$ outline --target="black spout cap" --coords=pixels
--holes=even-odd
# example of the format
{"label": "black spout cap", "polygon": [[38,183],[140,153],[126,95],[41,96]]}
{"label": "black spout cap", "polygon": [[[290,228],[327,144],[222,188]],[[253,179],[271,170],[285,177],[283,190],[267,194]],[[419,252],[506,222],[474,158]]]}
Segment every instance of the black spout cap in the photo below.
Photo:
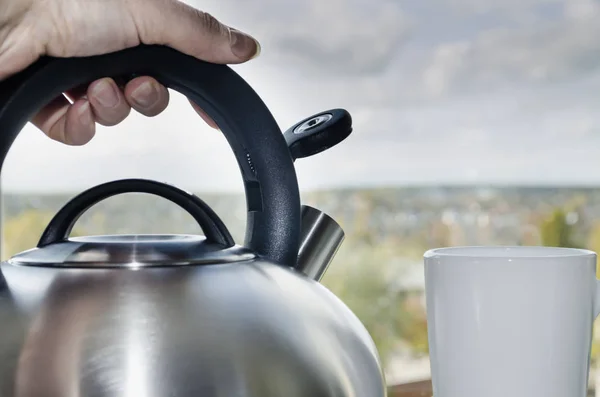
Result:
{"label": "black spout cap", "polygon": [[284,137],[294,160],[315,155],[324,151],[338,144],[347,138],[352,133],[352,118],[348,111],[344,109],[332,109],[314,115],[299,122],[284,132]]}

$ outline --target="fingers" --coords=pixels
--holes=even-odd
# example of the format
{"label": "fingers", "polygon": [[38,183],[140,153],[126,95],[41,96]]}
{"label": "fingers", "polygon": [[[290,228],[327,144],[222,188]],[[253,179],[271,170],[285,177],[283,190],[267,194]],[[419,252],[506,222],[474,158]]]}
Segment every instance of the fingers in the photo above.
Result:
{"label": "fingers", "polygon": [[167,108],[169,101],[169,93],[167,89],[153,78],[144,76],[133,79],[127,84],[124,91],[126,100],[135,110],[144,115],[149,117],[153,117],[159,114]]}
{"label": "fingers", "polygon": [[260,45],[254,38],[238,30],[227,27],[209,14],[198,10],[180,1],[164,1],[130,0],[128,4],[131,16],[135,21],[140,39],[144,44],[154,44],[167,45],[179,51],[209,62],[236,64],[247,61],[259,55],[260,51]]}
{"label": "fingers", "polygon": [[113,126],[123,121],[129,115],[131,108],[123,93],[113,79],[105,78],[96,81],[89,85],[87,92],[88,98],[93,110],[95,121],[104,126]]}
{"label": "fingers", "polygon": [[72,105],[64,96],[60,96],[45,107],[32,119],[32,123],[49,137],[57,141],[70,145],[76,146],[83,145],[89,142],[95,134],[95,126],[94,115],[89,101],[85,98],[77,99]]}
{"label": "fingers", "polygon": [[[55,99],[45,107],[32,119],[32,123],[52,139],[70,145],[79,146],[87,143],[95,136],[95,123],[107,126],[113,126],[125,120],[132,108],[143,115],[150,117],[155,117],[167,108],[170,96],[168,90],[153,78],[145,76],[136,78],[127,83],[124,89],[120,88],[113,79],[106,78],[95,81],[87,87],[83,86],[77,87],[69,91],[66,96],[61,96]],[[207,124],[213,128],[218,129],[217,124],[194,102],[190,101],[193,108]],[[68,101],[67,97],[73,100],[72,104]]]}
{"label": "fingers", "polygon": [[[76,146],[83,145],[89,142],[95,134],[95,124],[98,123],[105,126],[113,126],[123,121],[130,114],[131,108],[148,117],[156,116],[166,109],[169,101],[169,94],[167,89],[151,77],[139,77],[129,82],[123,90],[119,88],[113,79],[106,78],[95,81],[87,87],[78,87],[68,92],[66,96],[59,96],[46,106],[32,119],[32,123],[50,138],[63,143]],[[72,100],[72,104],[68,101],[67,97]]]}
{"label": "fingers", "polygon": [[152,77],[145,76],[136,78],[127,83],[123,90],[118,86],[115,81],[109,78],[101,79],[92,83],[88,88],[87,93],[94,112],[96,122],[106,126],[113,126],[123,121],[129,114],[132,108],[143,115],[150,117],[156,116],[162,112],[167,108],[169,101],[169,93],[167,89]]}
{"label": "fingers", "polygon": [[169,93],[167,89],[153,78],[144,76],[136,78],[127,83],[122,90],[113,79],[107,78],[101,79],[94,82],[88,87],[87,92],[76,89],[67,94],[76,100],[86,94],[89,99],[95,116],[95,121],[104,126],[113,126],[120,123],[129,115],[131,108],[144,115],[149,117],[153,117],[161,113],[167,108],[169,101]]}

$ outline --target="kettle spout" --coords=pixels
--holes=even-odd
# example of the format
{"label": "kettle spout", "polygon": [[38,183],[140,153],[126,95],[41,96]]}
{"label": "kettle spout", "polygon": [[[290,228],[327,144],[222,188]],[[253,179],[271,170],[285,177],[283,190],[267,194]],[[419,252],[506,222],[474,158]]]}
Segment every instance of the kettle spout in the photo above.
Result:
{"label": "kettle spout", "polygon": [[301,239],[296,268],[303,273],[314,280],[320,281],[341,245],[345,237],[345,233],[339,224],[329,216],[323,212],[310,206],[302,205],[302,224]]}

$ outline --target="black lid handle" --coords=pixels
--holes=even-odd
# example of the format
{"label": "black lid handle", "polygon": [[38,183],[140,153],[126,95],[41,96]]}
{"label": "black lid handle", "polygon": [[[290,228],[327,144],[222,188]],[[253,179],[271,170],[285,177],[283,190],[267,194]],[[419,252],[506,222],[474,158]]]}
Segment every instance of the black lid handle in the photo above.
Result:
{"label": "black lid handle", "polygon": [[233,247],[235,243],[230,233],[220,218],[205,202],[195,195],[168,184],[144,179],[123,179],[95,186],[77,195],[59,210],[46,227],[38,243],[38,248],[66,240],[69,236],[75,224],[84,212],[101,201],[120,194],[129,193],[143,193],[152,194],[169,200],[188,212],[194,218],[201,228],[208,242],[219,244],[226,248]]}
{"label": "black lid handle", "polygon": [[105,77],[129,77],[135,74],[152,76],[166,86],[183,94],[199,105],[219,126],[231,146],[240,167],[244,183],[248,212],[245,245],[262,257],[287,266],[294,266],[299,248],[300,236],[300,197],[294,164],[282,133],[270,112],[256,92],[237,74],[227,66],[204,62],[165,46],[140,46],[109,54],[83,58],[43,58],[24,71],[0,83],[0,169],[13,142],[20,131],[36,112],[58,95],[77,86]]}

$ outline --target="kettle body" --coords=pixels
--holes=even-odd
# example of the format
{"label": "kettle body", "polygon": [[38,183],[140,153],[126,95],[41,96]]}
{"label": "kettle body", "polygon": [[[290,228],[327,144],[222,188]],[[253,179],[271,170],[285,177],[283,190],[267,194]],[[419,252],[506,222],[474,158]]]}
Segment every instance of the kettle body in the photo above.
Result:
{"label": "kettle body", "polygon": [[0,265],[6,285],[0,294],[0,320],[2,327],[0,342],[0,394],[4,396],[26,397],[117,396],[244,396],[251,397],[308,396],[384,396],[385,390],[376,350],[369,335],[355,315],[334,295],[320,284],[301,273],[260,259],[232,263],[171,267],[143,267],[139,269],[74,269],[18,266],[9,262]]}
{"label": "kettle body", "polygon": [[[351,133],[351,117],[342,109],[332,109],[302,121],[283,133],[258,95],[229,67],[203,62],[164,46],[142,46],[101,56],[67,59],[43,58],[23,72],[0,83],[0,166],[22,126],[45,104],[68,89],[102,77],[126,77],[141,73],[150,75],[199,104],[219,126],[233,150],[243,178],[247,211],[245,243],[236,244],[223,222],[202,199],[168,184],[138,178],[103,183],[79,194],[61,208],[46,227],[36,247],[16,255],[0,264],[0,396],[5,397],[235,397],[385,397],[386,385],[377,350],[367,330],[348,307],[318,282],[343,238],[343,232],[330,217],[301,204],[293,161],[327,150]],[[202,229],[203,235],[142,235],[70,237],[71,230],[81,215],[91,206],[114,195],[133,192],[159,195],[186,210]]]}

